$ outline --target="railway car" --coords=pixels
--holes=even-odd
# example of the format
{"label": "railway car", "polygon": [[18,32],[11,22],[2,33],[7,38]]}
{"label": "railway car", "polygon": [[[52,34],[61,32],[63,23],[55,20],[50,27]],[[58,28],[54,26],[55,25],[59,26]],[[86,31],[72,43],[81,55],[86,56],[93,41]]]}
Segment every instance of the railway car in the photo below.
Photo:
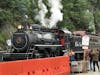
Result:
{"label": "railway car", "polygon": [[[100,40],[100,36],[96,35],[89,34],[88,37],[89,35],[89,45],[87,50],[88,51],[84,52],[84,49],[82,49],[82,37],[84,37],[79,34],[75,34],[72,38],[70,42],[71,44],[71,49],[73,49],[75,53],[75,61],[73,61],[72,66],[73,64],[72,69],[72,71],[75,72],[83,72],[83,71],[88,69],[88,66],[84,68],[83,66],[84,62],[86,62],[88,65],[88,58],[89,60],[88,54],[90,50],[92,50],[99,49],[100,50]],[[100,59],[100,51],[99,52],[99,61]],[[87,53],[85,54],[83,53]],[[77,37],[77,35],[78,35],[78,36]],[[84,57],[84,55],[85,55],[85,56]],[[84,60],[85,60],[85,61],[84,61]]]}

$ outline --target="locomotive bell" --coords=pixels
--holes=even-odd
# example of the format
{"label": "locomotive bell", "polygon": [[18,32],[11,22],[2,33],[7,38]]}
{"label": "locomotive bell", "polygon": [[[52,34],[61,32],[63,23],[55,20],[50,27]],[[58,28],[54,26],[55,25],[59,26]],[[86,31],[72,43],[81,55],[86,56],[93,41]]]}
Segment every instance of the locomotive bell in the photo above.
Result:
{"label": "locomotive bell", "polygon": [[22,25],[18,25],[18,29],[22,29]]}
{"label": "locomotive bell", "polygon": [[30,26],[30,30],[32,30],[32,26]]}

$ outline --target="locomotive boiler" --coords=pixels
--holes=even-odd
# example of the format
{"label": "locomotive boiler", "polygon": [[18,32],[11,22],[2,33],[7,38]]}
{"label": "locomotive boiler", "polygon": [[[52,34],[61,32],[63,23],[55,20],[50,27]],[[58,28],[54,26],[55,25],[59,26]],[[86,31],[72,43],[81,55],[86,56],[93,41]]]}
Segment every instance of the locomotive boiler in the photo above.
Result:
{"label": "locomotive boiler", "polygon": [[51,32],[48,30],[48,31],[40,26],[36,25],[34,25],[33,24],[32,29],[22,30],[24,29],[18,29],[18,32],[17,30],[14,34],[13,32],[12,39],[12,45],[14,49],[15,52],[25,52],[29,49],[31,48],[32,50],[35,46],[40,45],[49,45],[47,44],[52,45],[54,44],[58,41],[55,39],[55,35]]}

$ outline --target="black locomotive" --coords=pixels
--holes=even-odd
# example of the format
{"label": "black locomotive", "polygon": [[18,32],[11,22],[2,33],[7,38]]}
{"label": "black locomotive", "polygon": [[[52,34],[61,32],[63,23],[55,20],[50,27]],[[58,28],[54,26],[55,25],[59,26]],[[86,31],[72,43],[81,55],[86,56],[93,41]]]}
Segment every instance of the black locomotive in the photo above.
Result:
{"label": "black locomotive", "polygon": [[[30,25],[23,28],[22,26],[19,27],[17,31],[12,34],[11,43],[12,41],[12,48],[9,54],[8,53],[7,52],[6,57],[3,58],[6,60],[15,60],[19,59],[34,58],[40,58],[49,57],[62,56],[64,54],[64,50],[69,48],[70,47],[69,44],[70,44],[69,41],[69,34],[64,32],[63,30],[56,28],[51,28],[53,29],[46,28],[40,25],[34,24],[30,24]],[[8,56],[7,55],[8,54]]]}
{"label": "black locomotive", "polygon": [[[52,57],[61,56],[65,54],[63,53],[70,49],[74,50],[75,52],[75,58],[79,60],[83,58],[83,56],[82,56],[84,52],[83,53],[82,44],[82,36],[79,34],[70,34],[63,30],[58,28],[54,28],[50,29],[37,24],[29,24],[31,25],[27,25],[23,27],[24,26],[20,26],[17,31],[12,34],[11,41],[12,44],[10,52],[4,53],[3,55],[3,59],[4,61],[26,59],[39,58]],[[94,40],[93,38],[92,40],[92,36],[90,36],[90,41],[89,48],[91,49],[93,48],[91,47],[100,49],[100,37],[95,38],[97,37],[95,36],[94,38],[93,36]],[[96,39],[98,40],[95,40]]]}

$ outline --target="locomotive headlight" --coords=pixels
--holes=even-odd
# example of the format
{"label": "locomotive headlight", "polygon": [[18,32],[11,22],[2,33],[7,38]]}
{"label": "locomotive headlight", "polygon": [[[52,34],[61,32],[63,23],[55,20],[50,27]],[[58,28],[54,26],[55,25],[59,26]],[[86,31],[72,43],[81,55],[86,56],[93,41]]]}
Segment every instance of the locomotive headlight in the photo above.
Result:
{"label": "locomotive headlight", "polygon": [[18,25],[18,29],[22,29],[22,25]]}

